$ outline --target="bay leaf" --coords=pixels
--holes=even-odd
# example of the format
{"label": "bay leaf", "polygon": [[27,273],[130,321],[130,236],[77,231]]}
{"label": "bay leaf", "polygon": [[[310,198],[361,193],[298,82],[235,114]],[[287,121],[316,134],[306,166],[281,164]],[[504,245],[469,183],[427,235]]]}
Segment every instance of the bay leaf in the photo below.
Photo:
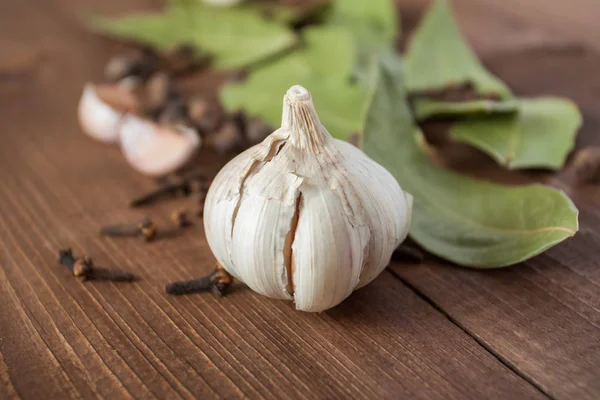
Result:
{"label": "bay leaf", "polygon": [[326,18],[326,15],[332,6],[332,0],[310,0],[295,4],[287,5],[276,2],[266,2],[247,5],[251,7],[256,6],[270,18],[288,25],[293,26],[304,25],[308,23],[321,22]]}
{"label": "bay leaf", "polygon": [[500,164],[510,169],[529,168],[544,168],[558,170],[564,166],[568,154],[574,146],[576,133],[582,123],[582,117],[577,106],[569,99],[547,97],[545,98],[522,99],[518,100],[518,114],[469,119],[457,122],[451,128],[450,133],[453,140],[471,145],[490,155]]}
{"label": "bay leaf", "polygon": [[364,151],[393,174],[404,189],[414,195],[414,205],[410,235],[413,239],[431,253],[464,266],[480,268],[493,268],[511,265],[527,259],[574,235],[578,229],[578,210],[571,201],[562,191],[539,184],[520,186],[506,186],[471,178],[434,165],[426,156],[414,139],[425,140],[412,119],[406,100],[401,61],[395,55],[381,59],[378,79],[366,117],[363,142]]}
{"label": "bay leaf", "polygon": [[[435,0],[427,11],[410,41],[405,60],[406,86],[409,92],[424,92],[443,89],[464,82],[469,82],[481,99],[475,98],[467,102],[424,100],[415,107],[415,114],[419,120],[436,115],[461,115],[486,112],[513,112],[514,103],[510,101],[512,95],[508,87],[499,79],[486,70],[463,37],[453,17],[449,2],[445,0]],[[499,99],[495,101],[487,99],[492,96]]]}
{"label": "bay leaf", "polygon": [[163,51],[181,44],[187,44],[195,47],[200,51],[213,55],[213,67],[225,69],[234,69],[248,66],[277,54],[297,44],[297,38],[284,24],[267,20],[263,17],[258,9],[246,7],[213,7],[195,1],[171,1],[169,6],[164,13],[139,13],[117,18],[94,17],[89,24],[94,31],[117,38],[141,43]]}
{"label": "bay leaf", "polygon": [[372,0],[368,1],[360,0],[336,0],[333,5],[332,20],[340,19],[347,20],[355,20],[351,25],[357,26],[362,25],[368,26],[380,33],[380,36],[385,37],[389,40],[394,38],[399,30],[399,23],[394,3],[392,0]]}
{"label": "bay leaf", "polygon": [[372,63],[379,53],[394,51],[395,40],[399,33],[400,25],[396,8],[393,0],[335,0],[330,15],[327,21],[328,24],[341,27],[349,31],[353,36],[356,48],[356,60],[353,71],[353,76],[361,83],[368,81]]}
{"label": "bay leaf", "polygon": [[416,98],[411,101],[413,112],[416,118],[420,121],[435,117],[446,117],[469,116],[483,115],[506,114],[515,113],[518,109],[518,101],[515,99],[508,99],[503,101],[499,101],[486,99],[477,99],[465,101],[442,101],[426,98]]}
{"label": "bay leaf", "polygon": [[344,139],[356,132],[360,132],[367,98],[366,92],[362,87],[351,82],[350,77],[355,59],[355,48],[353,38],[347,30],[333,26],[307,28],[303,35],[305,47],[278,59],[254,72],[243,82],[227,84],[221,89],[220,100],[226,110],[231,112],[242,110],[263,120],[276,128],[281,122],[281,106],[282,96],[292,85],[299,84],[309,88],[322,123],[332,135]]}

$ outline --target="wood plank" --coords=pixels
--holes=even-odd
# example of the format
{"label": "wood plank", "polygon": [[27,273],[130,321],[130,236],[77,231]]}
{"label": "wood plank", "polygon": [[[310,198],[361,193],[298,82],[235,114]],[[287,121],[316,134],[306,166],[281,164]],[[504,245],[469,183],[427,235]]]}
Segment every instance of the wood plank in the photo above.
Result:
{"label": "wood plank", "polygon": [[[267,300],[238,285],[231,295],[219,300],[208,294],[175,298],[162,293],[165,282],[206,274],[214,263],[199,224],[176,238],[145,244],[134,239],[114,240],[98,238],[95,232],[102,223],[137,219],[147,212],[164,225],[169,211],[180,203],[163,204],[149,210],[131,211],[125,207],[129,198],[153,186],[128,167],[117,149],[96,143],[81,134],[75,119],[76,102],[85,80],[98,77],[111,49],[107,42],[85,32],[75,20],[80,1],[4,2],[0,22],[5,54],[25,54],[0,75],[0,120],[4,121],[0,151],[0,350],[0,388],[24,398],[331,398],[546,398],[388,272],[335,309],[321,314],[297,313],[289,303]],[[78,282],[56,263],[56,249],[71,245],[76,253],[92,255],[97,264],[130,270],[140,275],[142,281],[132,284]],[[100,1],[84,3],[117,10],[126,8],[128,1]]]}
{"label": "wood plank", "polygon": [[[597,255],[600,243],[600,186],[576,187],[568,170],[555,175],[546,175],[546,181],[567,191],[579,207],[581,233],[541,255],[514,267],[495,271],[479,271],[456,267],[439,260],[421,265],[392,266],[393,272],[447,314],[450,319],[462,327],[493,353],[554,399],[596,399],[600,390],[600,265]],[[600,101],[600,81],[597,74],[600,55],[583,44],[571,44],[564,46],[548,46],[550,40],[537,46],[524,48],[520,46],[500,46],[494,54],[488,54],[483,60],[520,95],[563,95],[574,99],[583,110],[585,122],[577,141],[578,147],[600,144],[597,132],[600,122],[600,114],[597,105]],[[467,37],[488,36],[486,19],[494,8],[490,6],[486,12],[485,7],[456,9]],[[509,31],[514,20],[494,14],[496,26],[504,25]]]}
{"label": "wood plank", "polygon": [[[530,23],[527,19],[513,18],[505,12],[499,11],[487,4],[486,0],[456,0],[451,2],[455,17],[463,34],[471,45],[480,56],[492,55],[503,51],[520,49],[524,50],[537,48],[558,49],[571,46],[575,43],[586,43],[565,36],[555,31],[546,29],[542,26]],[[429,0],[396,0],[401,11],[402,26],[405,36],[409,36],[419,22],[422,15],[427,6],[433,2]],[[548,4],[557,4],[557,1],[553,1]]]}
{"label": "wood plank", "polygon": [[488,13],[495,15],[503,13],[511,16],[514,21],[522,21],[529,25],[543,28],[547,31],[555,33],[581,43],[596,50],[600,50],[600,44],[597,39],[600,35],[600,28],[597,21],[597,17],[600,13],[600,2],[593,0],[576,0],[564,1],[530,0],[525,1],[517,0],[506,0],[502,1],[488,0],[460,0],[456,2],[472,5],[478,3],[488,5]]}
{"label": "wood plank", "polygon": [[[479,48],[485,52],[492,50],[495,42],[506,43],[513,42],[515,46],[529,46],[535,42],[545,42],[544,36],[553,36],[564,42],[578,42],[596,50],[600,50],[600,44],[597,39],[600,35],[600,28],[597,23],[597,17],[600,13],[600,2],[593,0],[572,0],[568,1],[546,0],[505,0],[501,1],[493,0],[452,0],[452,5],[458,16],[461,25],[467,32],[468,37],[477,49],[482,40],[492,45],[485,48]],[[425,5],[430,4],[432,0],[396,0],[403,12],[421,11]],[[485,31],[468,29],[469,25],[485,28]]]}

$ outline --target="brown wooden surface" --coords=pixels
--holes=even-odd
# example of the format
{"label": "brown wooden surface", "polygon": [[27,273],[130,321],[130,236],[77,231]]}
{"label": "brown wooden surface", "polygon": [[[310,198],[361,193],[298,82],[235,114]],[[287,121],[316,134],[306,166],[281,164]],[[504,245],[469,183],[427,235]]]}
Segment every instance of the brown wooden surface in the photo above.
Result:
{"label": "brown wooden surface", "polygon": [[[83,82],[100,78],[103,64],[115,47],[83,30],[77,20],[86,9],[109,13],[155,6],[157,2],[141,0],[24,0],[0,3],[0,183],[0,398],[305,398],[316,399],[351,398],[596,399],[600,397],[600,188],[573,189],[567,173],[547,180],[568,190],[581,210],[581,234],[518,267],[482,273],[431,261],[421,265],[397,265],[338,307],[322,314],[296,313],[290,304],[266,299],[240,286],[220,301],[209,294],[175,298],[163,295],[164,283],[209,273],[213,262],[200,224],[176,238],[145,245],[137,240],[100,239],[95,232],[106,221],[133,220],[147,213],[164,223],[175,202],[136,212],[126,209],[129,198],[153,186],[128,167],[117,149],[95,143],[80,133],[74,114]],[[562,35],[574,26],[547,31],[547,20],[523,7],[524,18],[488,5],[485,0],[458,0],[455,7],[464,30],[488,64],[520,94],[562,94],[574,98],[584,110],[586,124],[577,143],[598,144],[600,81],[597,74],[600,57],[584,40]],[[55,262],[57,248],[67,246],[92,256],[98,264],[135,271],[143,279],[136,284],[80,283]],[[406,27],[416,20],[424,2],[420,0],[401,1]],[[561,1],[546,1],[547,9],[553,4],[569,13]],[[213,159],[209,165],[215,169],[225,160]]]}

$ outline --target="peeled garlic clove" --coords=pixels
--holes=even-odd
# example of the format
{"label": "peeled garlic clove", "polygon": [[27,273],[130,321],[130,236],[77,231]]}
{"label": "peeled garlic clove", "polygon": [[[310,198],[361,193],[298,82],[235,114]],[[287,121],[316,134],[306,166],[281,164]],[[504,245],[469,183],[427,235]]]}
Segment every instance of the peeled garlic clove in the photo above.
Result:
{"label": "peeled garlic clove", "polygon": [[200,146],[200,138],[196,131],[182,125],[175,127],[163,126],[128,113],[123,119],[120,129],[120,143],[121,149],[126,159],[134,169],[146,175],[153,176],[163,176],[175,171],[187,163]]}
{"label": "peeled garlic clove", "polygon": [[125,112],[133,110],[137,108],[137,102],[131,90],[122,85],[117,84],[105,85],[95,85],[91,83],[87,83],[84,87],[83,93],[78,106],[78,116],[79,122],[84,132],[91,137],[105,143],[114,143],[118,141],[119,131],[120,124]]}
{"label": "peeled garlic clove", "polygon": [[391,174],[353,145],[333,138],[320,123],[309,92],[301,86],[294,86],[285,94],[282,126],[259,144],[242,153],[227,164],[214,179],[205,201],[204,220],[207,240],[217,260],[233,275],[261,294],[274,298],[293,299],[297,309],[305,311],[323,311],[340,303],[356,289],[374,280],[387,265],[394,250],[407,237],[412,209],[412,196],[402,190]]}

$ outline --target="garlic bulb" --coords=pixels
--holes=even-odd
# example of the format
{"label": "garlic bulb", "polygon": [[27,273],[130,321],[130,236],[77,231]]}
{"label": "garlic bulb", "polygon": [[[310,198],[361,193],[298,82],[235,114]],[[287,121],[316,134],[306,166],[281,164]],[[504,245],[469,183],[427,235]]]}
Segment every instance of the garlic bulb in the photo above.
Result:
{"label": "garlic bulb", "polygon": [[206,236],[210,247],[218,261],[227,271],[257,292],[272,298],[294,300],[297,310],[322,311],[337,305],[351,294],[354,289],[364,286],[380,274],[389,262],[392,252],[407,237],[412,209],[412,196],[403,191],[390,173],[351,144],[333,138],[320,123],[309,92],[301,86],[293,86],[284,97],[282,127],[271,134],[261,143],[240,154],[226,165],[215,178],[206,197],[204,217]]}

